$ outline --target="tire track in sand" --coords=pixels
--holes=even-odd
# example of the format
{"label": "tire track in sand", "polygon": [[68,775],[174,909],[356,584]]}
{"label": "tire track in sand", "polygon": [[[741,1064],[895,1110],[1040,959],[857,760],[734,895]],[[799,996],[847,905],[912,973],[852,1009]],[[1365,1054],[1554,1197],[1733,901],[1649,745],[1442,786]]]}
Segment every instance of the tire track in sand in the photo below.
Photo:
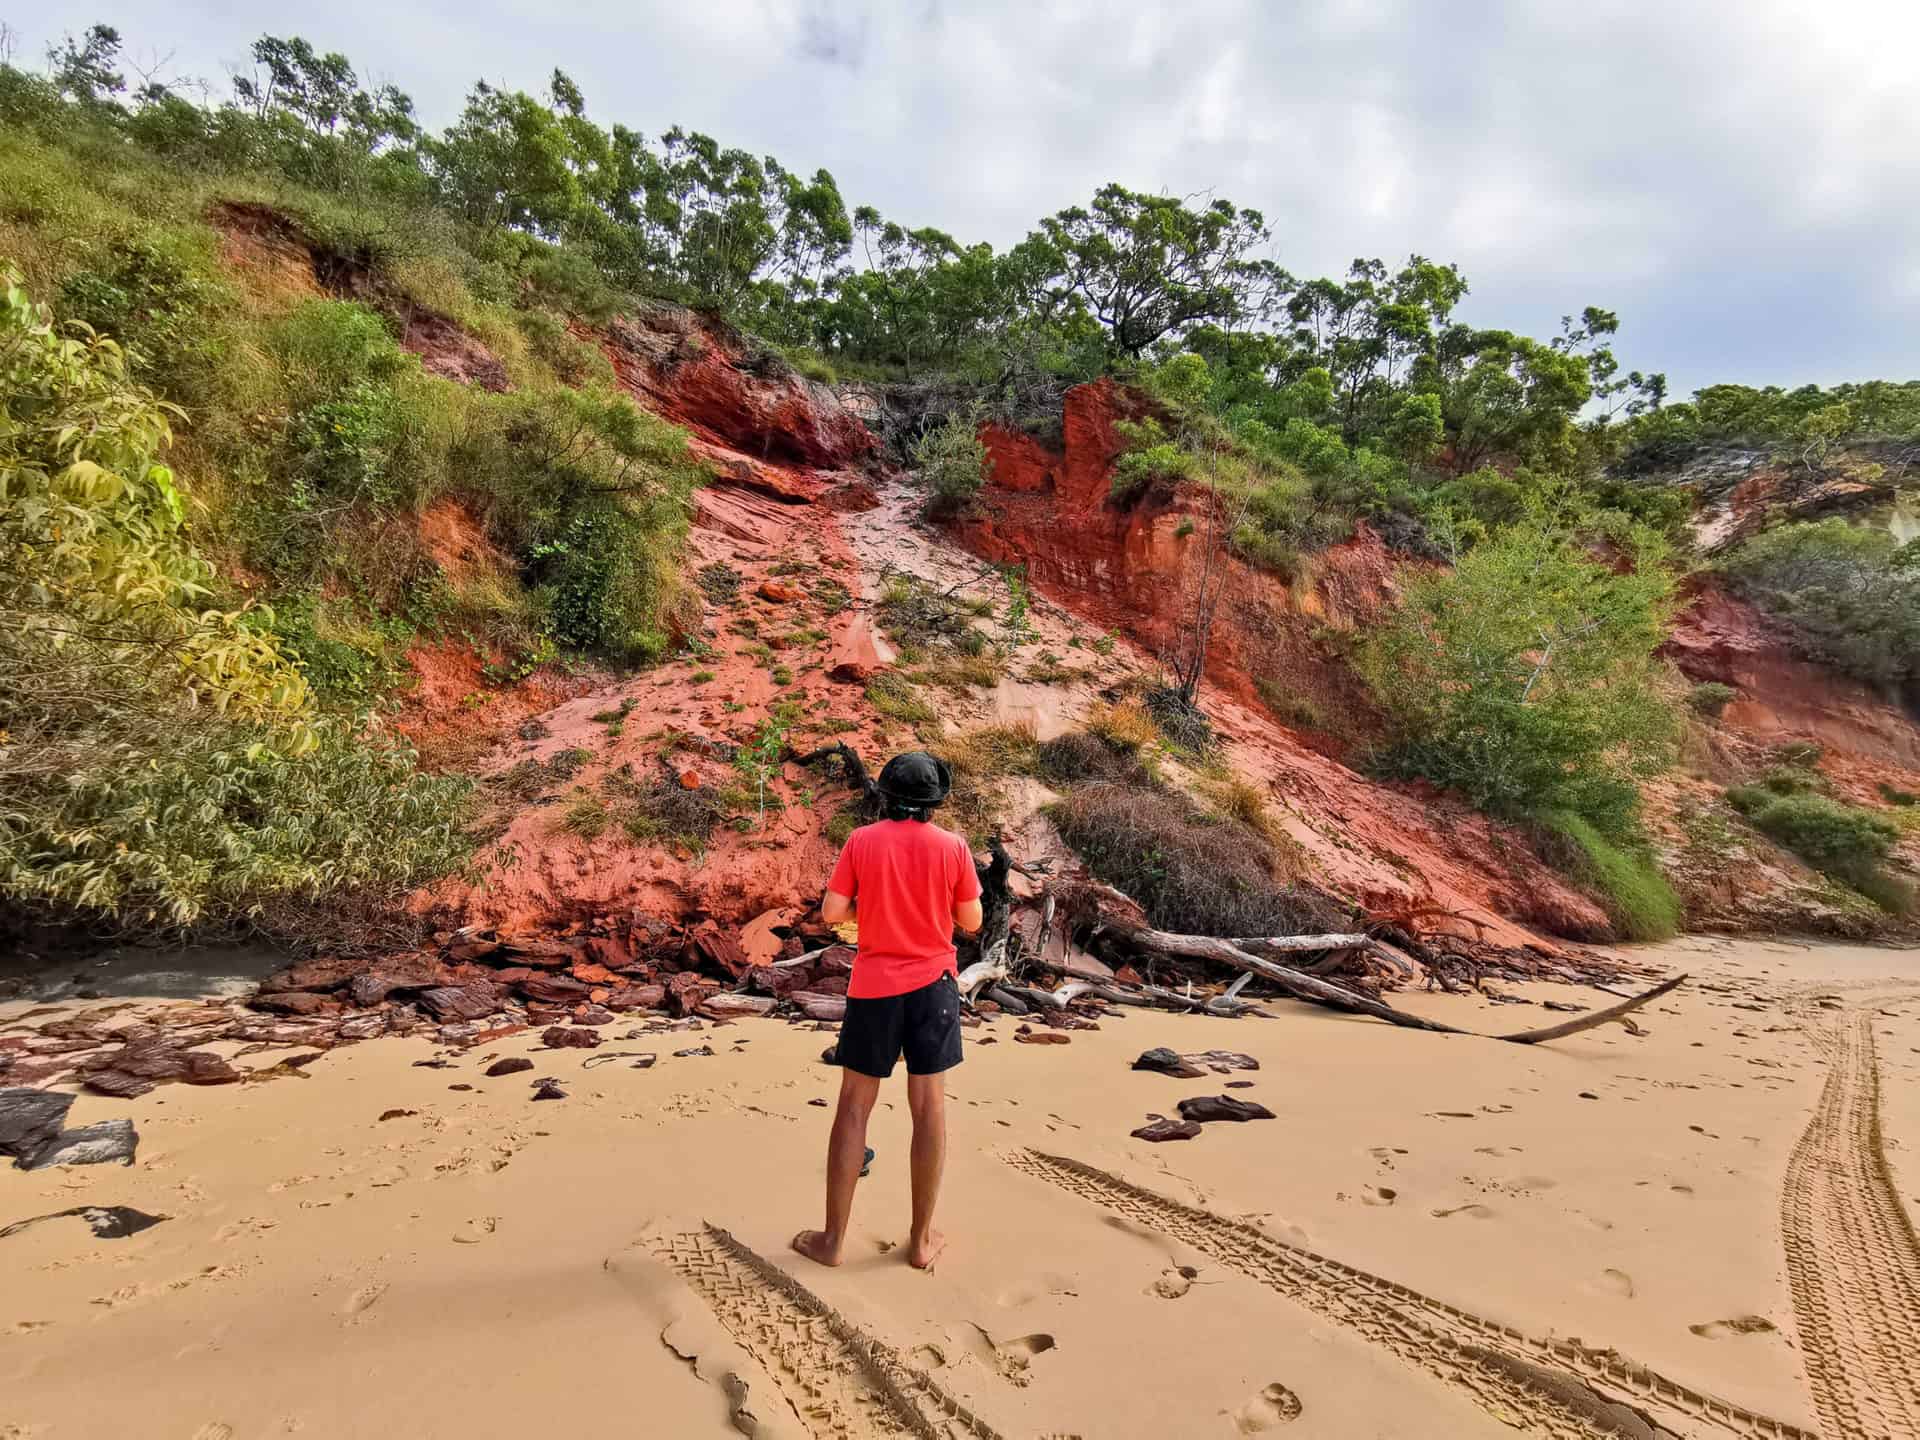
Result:
{"label": "tire track in sand", "polygon": [[1201,1251],[1294,1302],[1355,1332],[1449,1385],[1463,1389],[1489,1413],[1527,1433],[1581,1440],[1604,1435],[1645,1439],[1706,1433],[1785,1440],[1817,1440],[1808,1431],[1692,1390],[1618,1354],[1569,1339],[1538,1339],[1273,1237],[1258,1227],[1160,1196],[1082,1162],[1029,1149],[1004,1154],[1010,1165]]}
{"label": "tire track in sand", "polygon": [[866,1335],[792,1277],[723,1230],[708,1223],[702,1230],[655,1237],[648,1245],[655,1257],[679,1273],[708,1305],[736,1343],[764,1367],[813,1437],[825,1440],[871,1435],[909,1435],[929,1440],[1003,1440],[997,1432],[889,1346]]}
{"label": "tire track in sand", "polygon": [[1833,1440],[1920,1440],[1920,1241],[1894,1187],[1882,1144],[1878,1073],[1871,1019],[1856,1012],[1815,1037],[1830,1064],[1819,1102],[1787,1165],[1781,1205],[1781,1228],[1797,1328],[1816,1412]]}

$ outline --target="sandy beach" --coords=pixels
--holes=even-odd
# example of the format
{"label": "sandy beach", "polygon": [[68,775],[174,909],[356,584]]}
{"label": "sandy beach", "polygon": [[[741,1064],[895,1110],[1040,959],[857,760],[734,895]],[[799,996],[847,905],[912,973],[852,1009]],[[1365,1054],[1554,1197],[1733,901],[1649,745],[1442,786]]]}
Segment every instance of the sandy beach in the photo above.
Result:
{"label": "sandy beach", "polygon": [[[1689,970],[1695,981],[1640,1015],[1640,1036],[1614,1025],[1539,1048],[1404,1031],[1279,1002],[1272,1021],[1133,1014],[1053,1046],[1019,1044],[1011,1016],[968,1031],[967,1063],[951,1078],[953,1145],[943,1219],[954,1244],[930,1276],[903,1264],[907,1119],[898,1081],[877,1116],[847,1264],[827,1272],[787,1251],[792,1231],[815,1221],[834,1070],[819,1061],[830,1034],[763,1021],[614,1035],[599,1052],[545,1052],[532,1034],[458,1056],[403,1038],[342,1047],[300,1071],[238,1088],[167,1087],[131,1102],[80,1096],[73,1123],[130,1115],[142,1136],[136,1164],[0,1174],[0,1228],[78,1206],[128,1206],[166,1219],[124,1239],[97,1238],[80,1217],[50,1218],[0,1239],[0,1436],[21,1437],[510,1436],[542,1427],[595,1435],[1246,1435],[1284,1427],[1323,1437],[1607,1433],[1591,1416],[1523,1410],[1407,1315],[1618,1351],[1681,1388],[1731,1403],[1733,1419],[1704,1412],[1676,1433],[1763,1433],[1756,1416],[1815,1431],[1822,1423],[1808,1369],[1838,1366],[1821,1391],[1893,1384],[1917,1362],[1887,1321],[1876,1353],[1800,1333],[1793,1267],[1903,1277],[1915,1261],[1821,1218],[1846,1195],[1783,1206],[1783,1187],[1859,1137],[1811,1124],[1835,1066],[1865,1106],[1877,1073],[1882,1144],[1910,1243],[1920,1181],[1920,953],[1693,938],[1635,958]],[[1153,1146],[1127,1133],[1189,1094],[1259,1099],[1275,1120],[1207,1126],[1198,1140]],[[1149,1046],[1244,1050],[1260,1070],[1188,1081],[1128,1069]],[[1487,1031],[1544,1023],[1536,1007],[1409,993],[1407,1006]],[[534,1070],[486,1079],[494,1060],[525,1054]],[[532,1083],[547,1076],[567,1099],[534,1103]],[[1606,998],[1542,985],[1534,998]]]}

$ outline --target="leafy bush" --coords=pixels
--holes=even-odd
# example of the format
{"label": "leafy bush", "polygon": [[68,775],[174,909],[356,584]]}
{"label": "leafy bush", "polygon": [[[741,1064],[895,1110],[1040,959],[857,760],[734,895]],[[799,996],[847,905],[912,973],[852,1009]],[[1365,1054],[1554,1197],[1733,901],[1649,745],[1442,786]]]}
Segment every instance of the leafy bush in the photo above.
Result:
{"label": "leafy bush", "polygon": [[1646,942],[1669,938],[1678,932],[1683,917],[1680,900],[1644,845],[1615,843],[1580,816],[1566,811],[1549,811],[1538,816],[1536,823],[1547,840],[1543,848],[1548,859],[1598,898],[1621,939]]}
{"label": "leafy bush", "polygon": [[1084,785],[1047,809],[1064,838],[1098,877],[1139,901],[1156,927],[1178,932],[1232,937],[1277,935],[1337,929],[1340,917],[1325,898],[1303,885],[1281,885],[1272,878],[1286,869],[1286,861],[1264,836],[1235,820],[1208,816],[1175,793],[1108,785]]}
{"label": "leafy bush", "polygon": [[1704,682],[1693,686],[1688,695],[1688,705],[1697,713],[1716,720],[1728,704],[1737,698],[1738,692],[1732,687],[1719,682]]}
{"label": "leafy bush", "polygon": [[1779,526],[1739,545],[1721,564],[1738,591],[1790,625],[1803,652],[1870,683],[1902,687],[1920,689],[1920,542],[1900,543],[1884,529],[1855,526],[1840,518]]}
{"label": "leafy bush", "polygon": [[408,749],[316,717],[305,677],[266,629],[214,605],[213,573],[188,539],[185,502],[158,456],[169,441],[169,408],[129,380],[123,350],[103,337],[61,338],[9,275],[0,296],[0,391],[7,407],[0,433],[0,796],[0,897],[154,930],[255,913],[279,897],[398,888],[452,865],[464,851],[462,783],[421,777]]}
{"label": "leafy bush", "polygon": [[76,271],[66,277],[59,296],[60,314],[120,341],[127,350],[134,373],[144,379],[178,382],[181,372],[201,368],[212,360],[216,347],[203,314],[216,300],[216,287],[200,273],[204,260],[182,254],[182,247],[162,233],[115,240],[108,248],[103,268]]}
{"label": "leafy bush", "polygon": [[1873,812],[1806,790],[1793,790],[1784,794],[1766,785],[1737,787],[1727,792],[1728,801],[1765,834],[1815,867],[1860,889],[1863,882],[1871,884],[1900,838],[1899,826]]}
{"label": "leafy bush", "polygon": [[1648,540],[1633,570],[1623,573],[1592,559],[1570,537],[1533,525],[1508,528],[1466,554],[1451,572],[1406,572],[1402,602],[1360,650],[1360,666],[1393,725],[1387,763],[1463,791],[1477,806],[1513,816],[1555,810],[1579,815],[1613,837],[1630,833],[1640,780],[1668,765],[1677,734],[1676,718],[1663,693],[1653,652],[1664,639],[1672,586],[1656,542]]}
{"label": "leafy bush", "polygon": [[984,485],[987,451],[978,434],[981,422],[981,408],[977,405],[951,414],[920,437],[913,450],[918,480],[928,491],[927,510],[930,515],[950,516],[968,509]]}

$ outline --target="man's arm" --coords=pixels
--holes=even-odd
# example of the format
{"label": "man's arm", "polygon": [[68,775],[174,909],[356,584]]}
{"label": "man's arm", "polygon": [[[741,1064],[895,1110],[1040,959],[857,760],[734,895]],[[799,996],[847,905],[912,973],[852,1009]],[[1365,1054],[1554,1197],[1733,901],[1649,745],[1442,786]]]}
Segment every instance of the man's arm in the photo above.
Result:
{"label": "man's arm", "polygon": [[821,913],[823,921],[830,925],[836,925],[853,918],[855,910],[854,900],[830,888],[824,894],[821,904]]}
{"label": "man's arm", "polygon": [[955,902],[953,910],[954,923],[959,930],[968,935],[973,935],[979,932],[983,923],[983,911],[982,902],[978,899]]}

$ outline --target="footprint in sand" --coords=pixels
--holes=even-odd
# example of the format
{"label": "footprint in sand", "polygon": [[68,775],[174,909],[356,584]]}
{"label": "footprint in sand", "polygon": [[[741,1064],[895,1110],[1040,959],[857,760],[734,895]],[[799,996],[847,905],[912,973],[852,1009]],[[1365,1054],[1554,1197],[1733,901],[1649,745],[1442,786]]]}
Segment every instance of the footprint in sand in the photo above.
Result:
{"label": "footprint in sand", "polygon": [[193,1440],[232,1440],[235,1433],[231,1426],[222,1422],[209,1422],[194,1432]]}
{"label": "footprint in sand", "polygon": [[976,1324],[974,1328],[984,1344],[988,1358],[1003,1377],[1015,1385],[1023,1387],[1030,1383],[1032,1362],[1038,1356],[1056,1348],[1056,1341],[1052,1335],[1038,1332],[1003,1342],[996,1342],[986,1330]]}
{"label": "footprint in sand", "polygon": [[378,1303],[388,1289],[387,1282],[374,1282],[361,1287],[350,1294],[342,1308],[342,1314],[347,1317],[347,1323],[358,1323],[358,1318]]}
{"label": "footprint in sand", "polygon": [[1364,1189],[1360,1197],[1364,1205],[1379,1207],[1394,1205],[1399,1193],[1395,1188],[1380,1186],[1371,1186]]}
{"label": "footprint in sand", "polygon": [[1303,1406],[1296,1394],[1283,1384],[1274,1381],[1230,1414],[1237,1431],[1241,1435],[1259,1434],[1295,1420],[1302,1414]]}
{"label": "footprint in sand", "polygon": [[1631,1276],[1625,1271],[1614,1268],[1607,1268],[1602,1271],[1598,1280],[1592,1284],[1592,1288],[1602,1293],[1611,1294],[1630,1299],[1635,1296],[1635,1287]]}
{"label": "footprint in sand", "polygon": [[20,1335],[28,1334],[43,1329],[50,1328],[53,1322],[33,1320],[25,1320],[13,1323],[9,1328],[9,1333]]}
{"label": "footprint in sand", "polygon": [[1474,1219],[1485,1220],[1494,1218],[1496,1211],[1491,1207],[1475,1202],[1471,1202],[1454,1207],[1441,1209],[1435,1209],[1430,1212],[1435,1218],[1447,1218],[1457,1215],[1464,1215]]}
{"label": "footprint in sand", "polygon": [[1199,1272],[1193,1266],[1179,1266],[1166,1270],[1148,1289],[1147,1293],[1169,1300],[1181,1298],[1188,1293]]}
{"label": "footprint in sand", "polygon": [[1775,1332],[1776,1326],[1770,1321],[1758,1315],[1747,1315],[1729,1319],[1688,1326],[1691,1334],[1708,1339],[1718,1339],[1734,1336]]}
{"label": "footprint in sand", "polygon": [[474,1217],[466,1221],[462,1229],[454,1234],[453,1239],[455,1243],[466,1244],[479,1244],[495,1233],[498,1223],[497,1216]]}

